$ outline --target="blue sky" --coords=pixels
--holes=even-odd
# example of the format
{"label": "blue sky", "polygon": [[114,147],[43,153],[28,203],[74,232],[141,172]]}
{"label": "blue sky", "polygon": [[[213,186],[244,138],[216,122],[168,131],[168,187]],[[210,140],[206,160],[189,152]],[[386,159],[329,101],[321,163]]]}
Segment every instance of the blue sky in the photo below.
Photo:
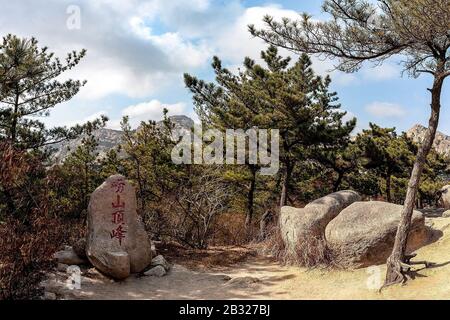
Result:
{"label": "blue sky", "polygon": [[[45,121],[49,126],[74,124],[105,114],[111,119],[108,127],[118,128],[122,115],[129,115],[135,127],[141,120],[160,119],[164,107],[168,108],[171,114],[186,114],[193,117],[191,95],[183,85],[183,73],[187,72],[207,80],[213,80],[210,64],[213,55],[218,55],[229,68],[236,69],[247,55],[257,59],[265,44],[249,35],[246,26],[251,23],[261,26],[261,19],[266,13],[279,18],[285,16],[296,19],[298,12],[306,11],[318,19],[328,18],[321,11],[321,0],[260,1],[256,0],[191,0],[77,0],[26,0],[18,1],[0,0],[2,15],[0,22],[0,34],[13,33],[26,37],[35,36],[43,46],[47,46],[59,56],[74,49],[86,48],[89,52],[83,62],[67,76],[80,79],[87,79],[88,83],[76,98],[57,107]],[[368,65],[355,74],[332,73],[332,89],[338,92],[343,109],[358,118],[358,129],[366,128],[370,120],[382,126],[395,126],[400,131],[406,130],[417,123],[426,124],[429,111],[429,92],[425,89],[431,85],[431,78],[425,75],[416,80],[401,76],[401,68],[394,59],[377,68]],[[442,132],[450,134],[450,92],[448,82],[443,91],[443,111],[440,128]],[[314,58],[314,69],[325,76],[333,65],[333,61],[324,61]]]}

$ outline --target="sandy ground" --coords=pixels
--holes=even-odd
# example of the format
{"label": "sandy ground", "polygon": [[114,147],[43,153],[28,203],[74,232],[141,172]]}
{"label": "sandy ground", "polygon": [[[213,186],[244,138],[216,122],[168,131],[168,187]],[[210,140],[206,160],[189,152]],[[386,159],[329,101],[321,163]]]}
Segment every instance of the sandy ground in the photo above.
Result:
{"label": "sandy ground", "polygon": [[123,282],[114,282],[101,276],[83,277],[81,290],[73,290],[64,297],[70,299],[450,299],[450,218],[432,218],[432,222],[435,229],[443,231],[443,235],[435,242],[418,250],[416,260],[426,260],[436,264],[427,270],[420,266],[414,280],[410,281],[404,286],[397,286],[385,289],[380,294],[378,289],[383,283],[385,265],[350,271],[324,270],[308,270],[295,267],[280,266],[277,262],[264,257],[252,257],[236,265],[219,269],[215,268],[202,271],[192,271],[176,263],[166,276],[161,278],[149,277],[131,277]]}

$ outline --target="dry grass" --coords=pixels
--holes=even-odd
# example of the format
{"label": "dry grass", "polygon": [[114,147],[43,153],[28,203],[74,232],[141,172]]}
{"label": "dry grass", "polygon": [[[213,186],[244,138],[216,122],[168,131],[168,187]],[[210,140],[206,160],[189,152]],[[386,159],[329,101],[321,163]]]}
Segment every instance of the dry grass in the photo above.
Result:
{"label": "dry grass", "polygon": [[332,252],[327,245],[325,239],[311,234],[304,236],[298,240],[295,248],[291,249],[286,246],[281,234],[280,226],[276,225],[271,229],[268,238],[257,246],[261,254],[273,257],[285,265],[295,265],[308,268],[321,268],[338,267],[334,262],[334,258]]}

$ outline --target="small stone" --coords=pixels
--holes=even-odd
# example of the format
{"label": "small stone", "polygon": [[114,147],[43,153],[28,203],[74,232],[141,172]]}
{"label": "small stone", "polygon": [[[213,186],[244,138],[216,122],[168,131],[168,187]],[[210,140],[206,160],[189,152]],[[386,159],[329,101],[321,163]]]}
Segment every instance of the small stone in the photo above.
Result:
{"label": "small stone", "polygon": [[57,298],[56,294],[52,292],[48,292],[46,291],[43,296],[43,300],[56,300]]}
{"label": "small stone", "polygon": [[80,258],[75,252],[72,247],[67,247],[66,250],[56,252],[53,257],[55,259],[60,263],[62,264],[73,265],[78,265],[86,263],[86,261]]}
{"label": "small stone", "polygon": [[162,255],[159,255],[152,259],[151,264],[152,267],[161,266],[166,270],[164,271],[169,271],[171,267],[170,265],[165,259]]}
{"label": "small stone", "polygon": [[145,272],[144,273],[145,276],[150,276],[163,277],[165,274],[166,276],[166,271],[164,267],[160,265],[157,265],[157,266]]}
{"label": "small stone", "polygon": [[442,214],[443,219],[444,218],[450,218],[450,210],[448,210],[446,211]]}
{"label": "small stone", "polygon": [[157,254],[156,248],[154,244],[152,242],[151,244],[151,252],[152,256],[156,256]]}
{"label": "small stone", "polygon": [[257,278],[246,276],[248,277],[237,277],[230,280],[226,283],[226,285],[240,287],[248,287],[260,282],[261,281]]}
{"label": "small stone", "polygon": [[69,266],[69,265],[61,263],[58,263],[57,266],[57,270],[61,272],[66,272]]}

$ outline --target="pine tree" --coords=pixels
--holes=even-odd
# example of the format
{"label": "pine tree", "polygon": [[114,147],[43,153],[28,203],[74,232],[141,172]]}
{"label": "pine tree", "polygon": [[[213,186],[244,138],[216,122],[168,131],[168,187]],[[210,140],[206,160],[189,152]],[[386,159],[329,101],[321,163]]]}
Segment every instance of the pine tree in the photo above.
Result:
{"label": "pine tree", "polygon": [[284,59],[278,55],[277,47],[271,46],[261,56],[268,68],[262,67],[249,58],[245,60],[246,71],[251,80],[251,86],[254,92],[252,95],[256,101],[259,111],[255,117],[255,126],[280,129],[280,160],[283,165],[283,172],[279,207],[286,205],[289,195],[290,185],[293,171],[298,163],[313,158],[314,153],[335,149],[339,145],[347,143],[356,123],[356,119],[351,120],[344,124],[342,120],[346,113],[339,110],[340,106],[336,93],[328,90],[331,81],[329,77],[323,78],[314,74],[310,58],[303,54],[293,66],[289,66],[289,59]]}
{"label": "pine tree", "polygon": [[[50,145],[66,140],[77,138],[91,127],[99,127],[105,122],[106,118],[98,119],[85,125],[77,125],[70,128],[64,127],[46,128],[44,124],[39,118],[47,116],[52,108],[61,103],[69,100],[77,94],[86,81],[72,80],[59,81],[62,74],[76,66],[86,54],[85,50],[78,52],[74,51],[69,53],[64,62],[50,53],[46,47],[39,48],[37,39],[22,39],[12,35],[6,35],[0,45],[0,139],[2,143],[10,144],[12,152],[20,153],[24,150],[28,155],[30,163],[34,161],[46,162],[51,151]],[[0,187],[0,195],[3,202],[7,203],[9,213],[14,214],[17,208],[16,203],[22,198],[29,198],[32,192],[18,185],[13,186],[2,183]]]}
{"label": "pine tree", "polygon": [[279,205],[284,206],[287,202],[292,175],[296,165],[301,161],[309,158],[313,149],[322,150],[333,147],[348,140],[356,122],[355,118],[344,125],[342,119],[346,114],[339,111],[340,106],[337,102],[336,94],[328,90],[331,81],[329,77],[324,79],[314,74],[309,57],[305,54],[290,68],[290,58],[284,58],[278,55],[278,51],[276,47],[271,46],[260,55],[266,66],[257,65],[254,60],[247,57],[244,61],[244,68],[236,75],[223,67],[219,58],[214,58],[213,67],[216,74],[217,85],[212,83],[207,83],[185,74],[185,83],[194,94],[194,100],[200,115],[212,124],[217,124],[220,129],[224,127],[233,128],[269,128],[280,129],[280,157],[283,167]]}
{"label": "pine tree", "polygon": [[359,147],[363,152],[365,162],[364,167],[374,172],[385,181],[386,198],[388,202],[392,202],[392,196],[391,192],[392,182],[392,176],[399,178],[409,175],[409,169],[412,165],[413,161],[413,154],[410,150],[408,140],[403,136],[398,136],[394,128],[382,128],[373,123],[369,123],[370,129],[364,130],[357,138],[357,143]]}

